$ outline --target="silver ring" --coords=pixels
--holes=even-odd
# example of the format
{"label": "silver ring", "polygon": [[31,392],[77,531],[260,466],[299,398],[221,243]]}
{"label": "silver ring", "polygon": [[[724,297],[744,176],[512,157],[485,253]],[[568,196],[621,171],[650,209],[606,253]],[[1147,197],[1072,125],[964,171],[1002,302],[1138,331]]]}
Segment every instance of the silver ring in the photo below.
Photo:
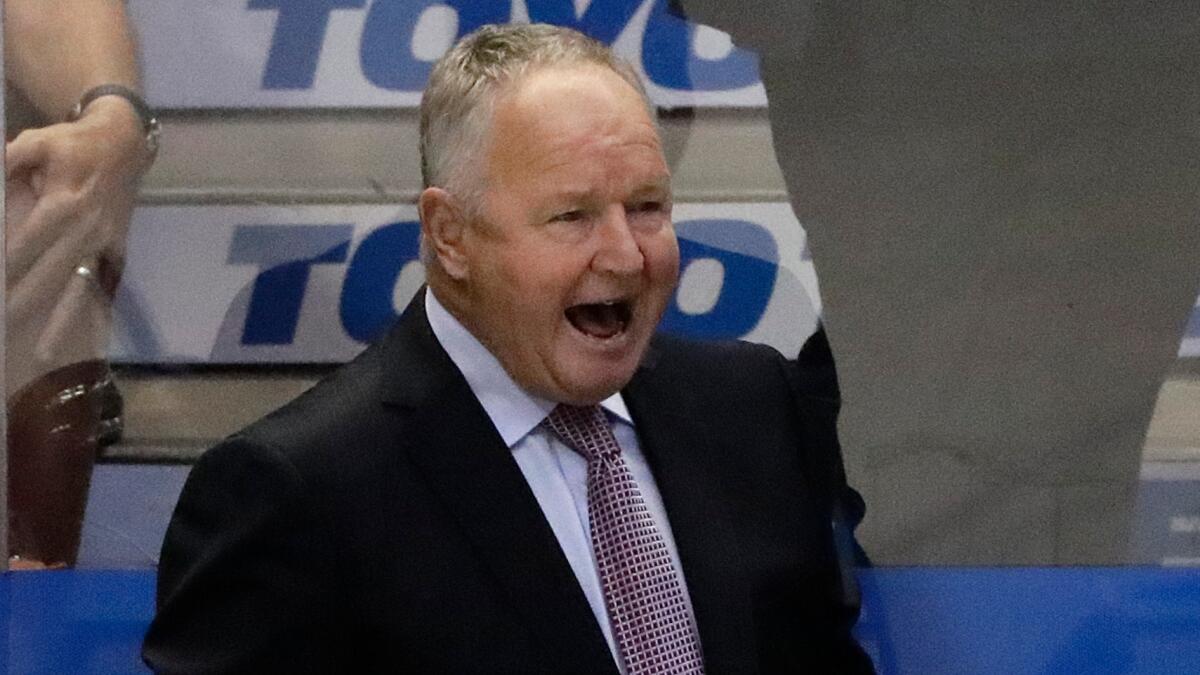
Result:
{"label": "silver ring", "polygon": [[89,280],[93,279],[95,274],[92,268],[84,263],[80,263],[75,270],[75,274],[79,275],[79,276]]}

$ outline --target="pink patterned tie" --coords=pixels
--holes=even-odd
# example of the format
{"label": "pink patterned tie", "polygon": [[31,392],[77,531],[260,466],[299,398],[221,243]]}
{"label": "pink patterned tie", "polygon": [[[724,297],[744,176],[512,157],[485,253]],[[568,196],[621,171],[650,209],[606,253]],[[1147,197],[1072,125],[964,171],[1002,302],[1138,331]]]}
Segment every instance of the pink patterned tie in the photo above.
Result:
{"label": "pink patterned tie", "polygon": [[547,417],[546,425],[565,442],[588,461],[588,497],[592,544],[597,562],[605,600],[618,646],[629,675],[703,673],[703,664],[696,630],[685,600],[683,584],[661,535],[656,527],[610,428],[607,418],[600,406],[578,407],[561,404]]}

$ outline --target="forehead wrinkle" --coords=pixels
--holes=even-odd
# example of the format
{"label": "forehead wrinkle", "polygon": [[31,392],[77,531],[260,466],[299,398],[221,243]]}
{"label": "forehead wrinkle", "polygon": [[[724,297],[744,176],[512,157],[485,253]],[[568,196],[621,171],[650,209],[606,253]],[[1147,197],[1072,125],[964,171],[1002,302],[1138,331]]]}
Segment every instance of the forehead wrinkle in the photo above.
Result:
{"label": "forehead wrinkle", "polygon": [[[543,154],[544,163],[533,159],[527,164],[538,169],[539,174],[548,174],[561,169],[577,169],[580,159],[574,149],[554,149]],[[649,150],[655,154],[648,166],[652,163],[660,165],[662,171],[654,171],[654,179],[657,181],[661,179],[669,181],[670,174],[665,161],[661,156],[657,146],[638,142],[613,144],[608,148],[604,148],[605,152],[621,152],[625,147],[644,148]],[[594,168],[598,171],[603,171],[607,162],[602,161]],[[617,178],[639,178],[635,175],[622,175]]]}
{"label": "forehead wrinkle", "polygon": [[[490,183],[521,191],[532,186],[527,183],[552,183],[555,196],[563,193],[561,181],[568,180],[580,185],[579,193],[590,194],[595,192],[594,184],[580,174],[581,167],[603,172],[607,156],[624,161],[630,153],[652,153],[645,165],[651,168],[656,184],[669,186],[670,176],[657,127],[650,118],[636,91],[617,75],[606,70],[583,67],[599,73],[627,91],[618,96],[619,108],[612,108],[613,99],[605,91],[604,87],[578,86],[573,82],[565,88],[569,96],[562,96],[562,81],[542,78],[554,69],[537,70],[507,84],[494,101],[484,155],[484,170]],[[598,97],[604,105],[584,109],[577,115],[547,115],[542,113],[547,92],[553,92],[553,99],[573,98],[586,102],[587,97]],[[604,176],[603,183],[607,187],[623,179],[629,179],[622,188],[633,189],[643,187],[629,185],[637,176]],[[577,90],[579,97],[569,95]]]}
{"label": "forehead wrinkle", "polygon": [[551,155],[560,152],[574,153],[580,150],[587,152],[596,147],[603,152],[643,146],[661,156],[662,150],[661,140],[654,125],[642,120],[635,121],[618,114],[612,114],[603,119],[589,120],[586,128],[579,128],[579,121],[572,119],[568,120],[545,116],[531,115],[522,119],[520,123],[522,133],[544,139],[545,149],[540,155]]}
{"label": "forehead wrinkle", "polygon": [[605,199],[615,198],[621,200],[659,194],[670,196],[670,175],[665,171],[650,176],[619,173],[606,174],[599,180],[589,180],[585,178],[561,178],[548,172],[538,172],[537,180],[549,186],[545,196],[556,202],[585,202],[596,198]]}
{"label": "forehead wrinkle", "polygon": [[[647,152],[652,154],[651,162],[659,165],[663,177],[669,181],[670,173],[662,150],[661,141],[656,131],[651,126],[648,134],[632,132],[617,120],[615,131],[597,133],[584,129],[571,136],[562,135],[550,136],[553,140],[544,149],[531,155],[528,162],[522,162],[527,166],[536,166],[549,172],[562,168],[577,168],[581,157],[595,152],[602,157],[614,153],[622,153],[623,159],[628,153]],[[537,130],[534,124],[535,133],[544,134],[547,130]]]}
{"label": "forehead wrinkle", "polygon": [[[603,186],[603,191],[637,192],[641,193],[659,190],[669,192],[671,176],[656,136],[651,143],[646,139],[632,139],[621,141],[605,138],[594,138],[584,142],[584,146],[601,145],[600,153],[640,152],[652,152],[653,156],[647,166],[653,165],[653,173],[617,174],[607,171],[607,162],[603,161],[583,165],[588,171],[582,175],[580,160],[582,146],[569,139],[556,140],[552,146],[545,148],[532,147],[521,157],[505,153],[489,153],[487,173],[493,177],[497,184],[521,189],[539,184],[550,184],[551,194],[557,199],[576,199],[597,194],[597,186]],[[519,166],[518,172],[508,170],[515,165]]]}

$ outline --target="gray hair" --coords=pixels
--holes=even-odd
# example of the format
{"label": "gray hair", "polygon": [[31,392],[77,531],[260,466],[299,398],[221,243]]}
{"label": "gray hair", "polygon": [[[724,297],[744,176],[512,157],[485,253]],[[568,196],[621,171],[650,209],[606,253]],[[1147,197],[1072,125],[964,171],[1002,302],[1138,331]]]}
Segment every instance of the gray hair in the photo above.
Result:
{"label": "gray hair", "polygon": [[420,147],[422,178],[425,187],[435,186],[458,192],[469,205],[474,204],[482,191],[481,179],[476,173],[483,164],[478,156],[485,146],[495,102],[506,86],[535,70],[546,67],[594,64],[609,68],[628,82],[640,94],[653,118],[653,111],[638,75],[627,63],[616,57],[606,45],[575,30],[544,24],[484,25],[459,40],[434,66],[420,104]]}

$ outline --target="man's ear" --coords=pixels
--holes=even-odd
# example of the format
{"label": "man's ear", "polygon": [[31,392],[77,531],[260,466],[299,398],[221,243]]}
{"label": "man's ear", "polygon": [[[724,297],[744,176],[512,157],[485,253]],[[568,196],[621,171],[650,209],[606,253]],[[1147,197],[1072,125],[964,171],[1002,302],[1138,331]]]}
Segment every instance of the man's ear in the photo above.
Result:
{"label": "man's ear", "polygon": [[465,249],[464,232],[467,225],[461,208],[450,193],[440,187],[429,187],[422,191],[418,200],[418,206],[422,232],[431,252],[437,259],[444,272],[453,279],[463,281],[468,277],[469,271],[468,257]]}

